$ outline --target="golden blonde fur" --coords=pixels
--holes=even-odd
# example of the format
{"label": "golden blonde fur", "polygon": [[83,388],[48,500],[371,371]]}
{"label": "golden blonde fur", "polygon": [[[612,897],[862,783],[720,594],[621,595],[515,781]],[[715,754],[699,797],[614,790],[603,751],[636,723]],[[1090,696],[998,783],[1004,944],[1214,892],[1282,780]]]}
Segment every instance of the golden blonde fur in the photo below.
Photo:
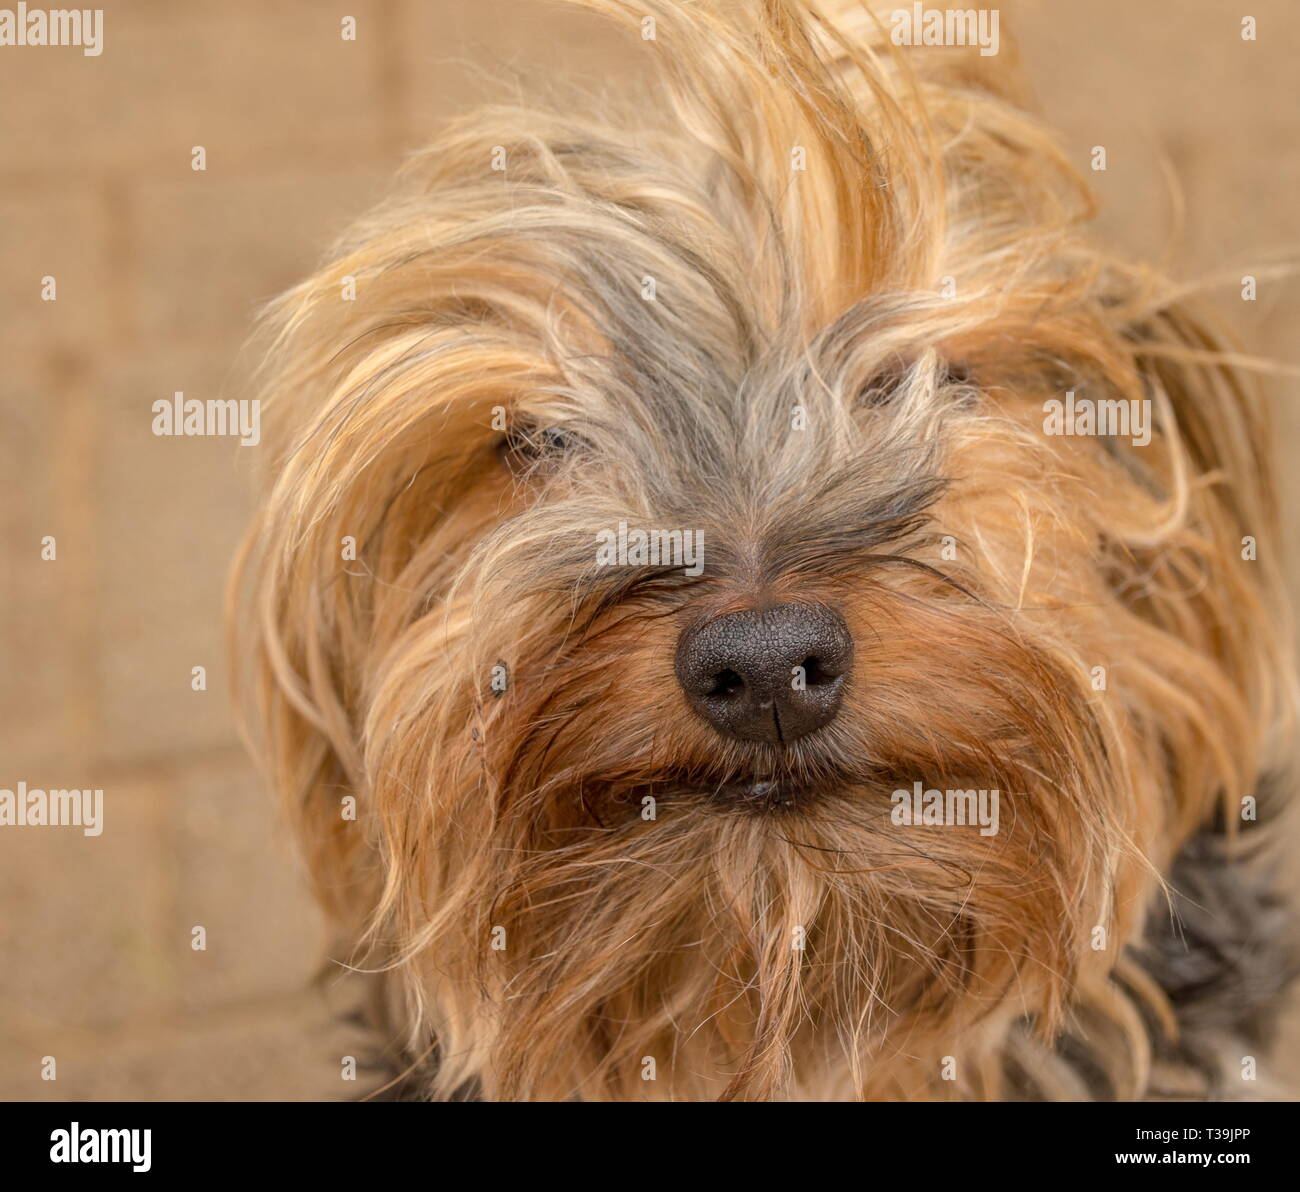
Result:
{"label": "golden blonde fur", "polygon": [[[336,959],[381,973],[391,1021],[429,1096],[505,1099],[927,1099],[1097,1095],[1054,1045],[1064,1031],[1083,1036],[1110,1097],[1150,1092],[1153,1038],[1179,1029],[1163,994],[1133,958],[1179,848],[1218,813],[1230,821],[1277,761],[1288,684],[1264,409],[1242,372],[1153,270],[1111,258],[1087,236],[1092,204],[1076,171],[993,59],[892,47],[884,24],[856,5],[592,0],[655,63],[664,96],[635,127],[603,116],[493,107],[461,120],[409,165],[397,195],[355,227],[326,266],[275,305],[265,393],[274,464],[243,572],[260,744],[340,937]],[[720,612],[782,599],[838,607],[858,651],[839,717],[823,732],[779,750],[722,741],[686,707],[673,677],[673,646],[685,626]],[[700,528],[710,549],[704,575],[593,568],[593,535],[618,522]],[[1002,791],[1001,832],[895,826],[887,796],[913,780]],[[1044,402],[1065,393],[1152,403],[1152,442],[1044,434]],[[711,797],[728,780],[761,771],[816,794],[781,812],[740,812]]]}

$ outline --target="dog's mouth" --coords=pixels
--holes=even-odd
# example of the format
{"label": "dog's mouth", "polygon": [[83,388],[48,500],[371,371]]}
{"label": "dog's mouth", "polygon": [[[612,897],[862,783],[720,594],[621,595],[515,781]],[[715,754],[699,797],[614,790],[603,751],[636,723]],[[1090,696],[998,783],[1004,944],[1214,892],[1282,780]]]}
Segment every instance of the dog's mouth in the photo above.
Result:
{"label": "dog's mouth", "polygon": [[[716,814],[799,814],[838,799],[849,799],[858,804],[877,802],[887,810],[892,792],[914,789],[918,771],[863,767],[857,770],[834,766],[812,773],[737,771],[721,775],[667,773],[652,779],[606,789],[609,799],[632,813],[644,809],[649,799],[663,808],[677,807]],[[933,777],[933,785],[977,789],[995,786],[999,783],[965,774],[961,778]],[[928,778],[924,786],[932,785]]]}
{"label": "dog's mouth", "polygon": [[806,806],[814,799],[829,792],[831,788],[823,784],[797,783],[787,778],[750,778],[724,784],[711,794],[711,801],[737,810],[763,812],[787,811]]}
{"label": "dog's mouth", "polygon": [[839,772],[807,776],[780,774],[738,773],[716,778],[676,775],[632,787],[621,793],[619,801],[640,808],[648,796],[665,806],[680,805],[720,813],[790,813],[805,810],[817,802],[843,793],[851,786],[861,785],[861,781]]}

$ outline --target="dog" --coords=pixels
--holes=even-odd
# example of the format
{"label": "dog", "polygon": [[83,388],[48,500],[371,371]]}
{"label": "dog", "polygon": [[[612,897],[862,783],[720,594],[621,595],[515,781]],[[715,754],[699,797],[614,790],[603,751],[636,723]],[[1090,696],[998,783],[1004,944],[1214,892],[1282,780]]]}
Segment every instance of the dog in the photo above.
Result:
{"label": "dog", "polygon": [[1291,973],[1285,916],[1263,852],[1287,803],[1292,641],[1280,583],[1267,409],[1246,365],[1155,270],[1114,258],[1090,239],[1087,187],[995,55],[899,44],[886,11],[792,0],[575,0],[620,25],[653,67],[660,100],[629,114],[494,108],[455,123],[314,275],[274,304],[263,393],[274,464],[238,577],[253,732],[337,935],[336,962],[372,975],[377,1023],[409,1097],[440,1100],[964,1100],[1260,1097],[1271,1020]]}

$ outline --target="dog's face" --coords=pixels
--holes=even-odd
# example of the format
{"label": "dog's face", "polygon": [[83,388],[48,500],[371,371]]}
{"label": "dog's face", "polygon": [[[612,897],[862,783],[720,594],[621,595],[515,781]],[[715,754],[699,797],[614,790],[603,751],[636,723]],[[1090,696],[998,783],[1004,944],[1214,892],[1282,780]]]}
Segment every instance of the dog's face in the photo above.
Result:
{"label": "dog's face", "polygon": [[[426,631],[439,634],[443,618],[464,627],[463,719],[447,722],[435,756],[464,759],[463,800],[494,803],[474,850],[495,850],[479,931],[502,928],[522,967],[486,953],[500,976],[560,993],[577,980],[597,991],[599,1020],[722,1024],[742,1038],[768,1013],[784,1035],[806,1014],[860,1030],[873,1051],[900,1017],[924,1018],[956,1002],[972,1017],[1076,964],[1079,931],[1113,923],[1109,900],[1124,831],[1119,790],[1136,758],[1106,758],[1126,746],[1151,765],[1147,742],[1115,742],[1092,685],[1093,667],[1113,664],[1115,602],[1092,557],[1099,527],[1087,496],[1089,467],[1119,484],[1118,469],[1035,442],[1033,423],[946,372],[931,352],[902,370],[874,357],[869,302],[790,360],[723,350],[715,311],[704,344],[667,337],[635,291],[595,320],[632,326],[625,343],[595,354],[560,395],[512,410],[494,461],[486,447],[470,498],[487,521],[458,545],[448,603],[433,610]],[[989,791],[1007,807],[999,822],[925,827],[901,820],[892,794],[923,789]],[[622,537],[675,530],[693,550],[653,565],[600,558],[621,522]],[[533,999],[527,1035],[555,1030],[574,1007],[564,996]],[[638,1038],[630,1068],[676,1043]],[[598,1065],[615,1037],[596,1035],[588,1062]],[[628,358],[660,341],[663,358]]]}
{"label": "dog's face", "polygon": [[[613,130],[523,114],[521,129],[467,126],[447,141],[418,198],[395,205],[291,301],[273,392],[284,407],[280,472],[262,526],[262,632],[273,752],[330,902],[403,979],[399,1010],[415,1055],[438,1043],[437,1093],[472,1084],[491,1097],[934,1095],[948,1056],[966,1093],[994,1090],[1010,1023],[1029,1017],[1051,1032],[1066,1004],[1099,1006],[1170,852],[1225,794],[1235,799],[1252,779],[1260,681],[1239,613],[1258,599],[1235,545],[1260,509],[1254,478],[1224,501],[1206,474],[1244,475],[1258,429],[1240,397],[1151,361],[1191,334],[1153,302],[1145,277],[1095,260],[1061,216],[1061,177],[1035,132],[994,99],[931,97],[933,120],[969,131],[966,142],[928,159],[905,117],[840,87],[838,66],[801,34],[761,27],[790,77],[773,77],[736,30],[716,29],[693,50],[755,102],[741,112],[698,108],[746,150],[739,162],[702,133],[632,150]],[[1145,412],[1150,437],[1050,434],[1044,407],[1069,392]],[[971,793],[965,822],[910,815],[927,791]],[[822,107],[789,78],[820,81]],[[347,792],[358,798],[359,822],[337,811]],[[1135,1013],[1100,1009],[1124,1031]],[[788,142],[807,151],[792,174]],[[504,144],[505,178],[488,165]],[[356,304],[334,295],[355,278]]]}

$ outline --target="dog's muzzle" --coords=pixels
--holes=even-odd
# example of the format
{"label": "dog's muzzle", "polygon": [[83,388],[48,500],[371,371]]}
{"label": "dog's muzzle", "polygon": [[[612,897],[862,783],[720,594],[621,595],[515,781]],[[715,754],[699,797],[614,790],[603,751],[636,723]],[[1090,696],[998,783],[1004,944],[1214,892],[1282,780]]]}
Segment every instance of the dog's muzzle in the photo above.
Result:
{"label": "dog's muzzle", "polygon": [[828,724],[838,712],[845,677],[852,661],[854,643],[841,617],[830,608],[819,604],[783,603],[761,610],[745,610],[724,614],[684,631],[677,647],[675,671],[692,708],[722,734],[733,739],[785,745]]}

